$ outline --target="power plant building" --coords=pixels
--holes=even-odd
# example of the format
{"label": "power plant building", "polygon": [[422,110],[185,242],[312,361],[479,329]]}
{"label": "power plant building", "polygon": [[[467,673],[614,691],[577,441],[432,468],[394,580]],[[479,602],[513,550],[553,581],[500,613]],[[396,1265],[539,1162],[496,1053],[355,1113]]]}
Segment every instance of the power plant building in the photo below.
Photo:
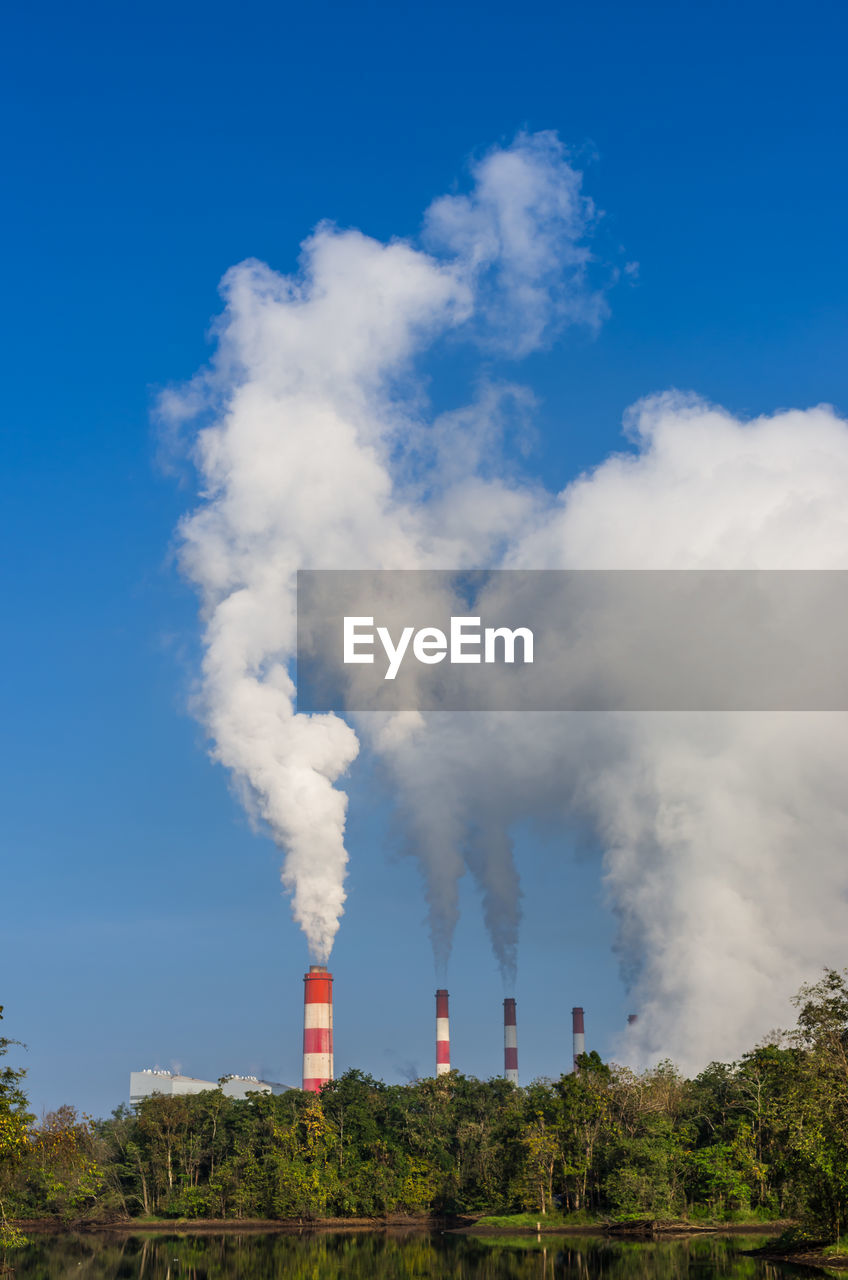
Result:
{"label": "power plant building", "polygon": [[227,1077],[223,1083],[195,1078],[157,1068],[130,1072],[130,1105],[136,1105],[155,1094],[170,1096],[196,1095],[206,1091],[221,1089],[225,1096],[237,1099],[246,1099],[249,1093],[280,1094],[287,1092],[289,1087],[275,1082],[262,1081],[255,1077],[234,1075]]}

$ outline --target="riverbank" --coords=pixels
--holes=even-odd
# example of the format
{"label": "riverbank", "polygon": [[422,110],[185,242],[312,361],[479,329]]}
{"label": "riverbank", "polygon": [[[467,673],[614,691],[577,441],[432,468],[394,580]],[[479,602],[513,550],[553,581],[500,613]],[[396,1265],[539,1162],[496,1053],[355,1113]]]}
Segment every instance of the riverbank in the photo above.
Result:
{"label": "riverbank", "polygon": [[788,1244],[778,1239],[751,1251],[749,1255],[769,1262],[790,1263],[796,1265],[844,1271],[848,1269],[848,1240],[842,1238],[839,1242],[824,1245],[813,1242],[800,1242],[796,1244]]}
{"label": "riverbank", "polygon": [[848,1254],[830,1255],[823,1250],[799,1253],[784,1253],[759,1250],[751,1252],[750,1256],[754,1256],[764,1261],[812,1267],[819,1269],[848,1270]]}
{"label": "riverbank", "polygon": [[13,1225],[26,1235],[61,1234],[65,1233],[138,1235],[143,1234],[285,1234],[309,1232],[405,1231],[442,1232],[477,1236],[546,1235],[644,1239],[677,1238],[709,1234],[734,1235],[763,1235],[782,1232],[792,1225],[786,1221],[765,1223],[691,1222],[684,1220],[661,1220],[570,1222],[566,1219],[528,1221],[529,1214],[492,1220],[475,1215],[435,1216],[393,1214],[382,1217],[261,1219],[118,1218],[110,1220],[63,1220],[48,1218],[16,1221]]}
{"label": "riverbank", "polygon": [[731,1235],[765,1235],[783,1232],[792,1224],[786,1221],[764,1222],[729,1222],[718,1220],[711,1222],[680,1220],[663,1220],[647,1219],[623,1222],[604,1220],[589,1222],[570,1223],[566,1220],[524,1222],[525,1214],[519,1220],[511,1223],[506,1217],[492,1221],[483,1218],[464,1230],[476,1235],[525,1234],[603,1236],[608,1238],[651,1239],[685,1237],[710,1234]]}
{"label": "riverbank", "polygon": [[400,1230],[441,1231],[461,1229],[466,1220],[402,1215],[391,1215],[378,1218],[337,1218],[247,1219],[119,1218],[108,1220],[63,1220],[47,1218],[19,1220],[12,1224],[25,1235],[38,1235],[72,1233],[77,1234],[116,1234],[125,1235],[177,1233],[182,1235],[233,1234],[285,1234],[322,1231],[351,1231]]}

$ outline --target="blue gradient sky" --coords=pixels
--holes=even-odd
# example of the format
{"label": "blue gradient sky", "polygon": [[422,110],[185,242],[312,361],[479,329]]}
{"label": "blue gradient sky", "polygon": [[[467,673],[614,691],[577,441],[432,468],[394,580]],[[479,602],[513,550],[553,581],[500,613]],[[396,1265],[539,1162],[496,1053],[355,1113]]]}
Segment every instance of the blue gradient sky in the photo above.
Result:
{"label": "blue gradient sky", "polygon": [[[206,358],[220,275],[247,255],[289,271],[302,239],[321,217],[383,237],[415,234],[424,206],[462,178],[469,155],[524,129],[556,129],[586,172],[586,189],[603,211],[605,245],[640,264],[638,282],[612,291],[611,316],[595,339],[572,331],[551,351],[526,360],[517,375],[542,399],[533,469],[554,486],[621,446],[621,414],[637,397],[673,386],[693,390],[743,415],[827,401],[848,410],[844,52],[848,14],[838,3],[526,4],[189,4],[21,8],[7,20],[2,86],[5,143],[2,500],[3,555],[0,990],[5,1033],[26,1041],[31,1096],[37,1111],[68,1101],[99,1115],[126,1099],[129,1069],[158,1064],[212,1077],[233,1070],[298,1081],[301,990],[307,950],[278,887],[278,851],[251,830],[185,707],[199,653],[194,599],[171,562],[173,527],[192,502],[191,479],[157,471],[150,408],[157,389],[190,376]],[[434,977],[416,867],[395,856],[386,805],[367,758],[358,760],[351,780],[349,901],[335,950],[337,1071],[353,1064],[390,1080],[432,1070]],[[571,1005],[586,1006],[588,1044],[608,1053],[629,1009],[613,949],[615,923],[603,906],[598,855],[563,832],[519,832],[525,911],[518,994],[521,1076],[555,1075],[568,1064]],[[451,972],[454,1065],[478,1075],[501,1069],[500,984],[473,889],[467,887]]]}

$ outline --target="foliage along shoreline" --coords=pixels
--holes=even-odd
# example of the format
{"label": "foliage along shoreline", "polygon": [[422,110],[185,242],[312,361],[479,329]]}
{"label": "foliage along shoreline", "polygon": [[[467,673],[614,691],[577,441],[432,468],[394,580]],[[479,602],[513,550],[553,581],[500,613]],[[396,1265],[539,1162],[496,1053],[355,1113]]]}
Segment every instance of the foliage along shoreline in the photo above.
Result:
{"label": "foliage along shoreline", "polygon": [[[270,1230],[365,1222],[372,1228],[392,1217],[414,1222],[502,1215],[504,1230],[521,1230],[514,1216],[523,1212],[562,1232],[603,1232],[605,1223],[638,1235],[638,1223],[661,1221],[733,1231],[734,1218],[767,1226],[777,1220],[803,1224],[779,1246],[813,1249],[848,1233],[848,986],[845,975],[828,969],[821,980],[798,993],[798,1025],[729,1064],[713,1063],[693,1079],[685,1079],[668,1061],[641,1073],[603,1062],[596,1053],[582,1055],[577,1073],[519,1088],[500,1078],[482,1082],[456,1073],[403,1085],[387,1085],[353,1069],[315,1094],[254,1095],[246,1101],[227,1098],[220,1089],[189,1097],[152,1096],[133,1110],[121,1106],[106,1121],[81,1117],[65,1106],[37,1123],[28,1111],[22,1069],[0,1068],[0,1243],[19,1243],[19,1221],[143,1228],[154,1217],[157,1229],[211,1222],[244,1230],[248,1222],[270,1223]],[[15,1042],[0,1038],[0,1058]]]}

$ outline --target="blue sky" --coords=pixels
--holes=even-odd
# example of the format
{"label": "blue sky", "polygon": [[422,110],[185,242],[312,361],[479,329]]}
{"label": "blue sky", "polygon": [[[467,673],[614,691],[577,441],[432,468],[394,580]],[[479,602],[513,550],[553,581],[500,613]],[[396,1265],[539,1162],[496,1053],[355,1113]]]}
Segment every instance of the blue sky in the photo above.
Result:
{"label": "blue sky", "polygon": [[[19,9],[9,18],[4,59],[6,303],[2,481],[3,569],[2,902],[0,985],[6,1033],[26,1041],[31,1097],[38,1110],[68,1101],[100,1115],[125,1099],[129,1069],[158,1064],[214,1077],[230,1069],[298,1080],[301,982],[307,951],[278,888],[278,851],[251,830],[185,707],[199,654],[195,599],[173,566],[173,528],[192,503],[191,479],[158,470],[151,407],[158,389],[191,376],[207,357],[221,274],[248,255],[291,271],[301,241],[322,217],[384,239],[415,234],[430,199],[464,181],[470,156],[523,130],[555,129],[586,174],[585,187],[604,214],[599,241],[612,259],[639,261],[639,278],[610,292],[611,315],[595,338],[573,330],[520,370],[541,400],[533,468],[554,487],[621,445],[621,414],[638,397],[670,387],[694,390],[743,416],[825,401],[848,410],[846,327],[845,8],[835,4],[529,4],[147,6]],[[416,867],[396,854],[383,800],[363,759],[351,779],[349,901],[334,955],[338,1070],[352,1064],[393,1080],[431,1067],[434,978]],[[615,922],[601,904],[598,862],[590,849],[572,855],[567,834],[519,834],[525,906],[518,992],[521,1075],[555,1074],[567,1064],[571,1004],[586,1006],[588,1043],[606,1052],[629,1009],[612,948]],[[455,1065],[482,1076],[501,1068],[500,986],[473,890],[466,889],[451,971]]]}

